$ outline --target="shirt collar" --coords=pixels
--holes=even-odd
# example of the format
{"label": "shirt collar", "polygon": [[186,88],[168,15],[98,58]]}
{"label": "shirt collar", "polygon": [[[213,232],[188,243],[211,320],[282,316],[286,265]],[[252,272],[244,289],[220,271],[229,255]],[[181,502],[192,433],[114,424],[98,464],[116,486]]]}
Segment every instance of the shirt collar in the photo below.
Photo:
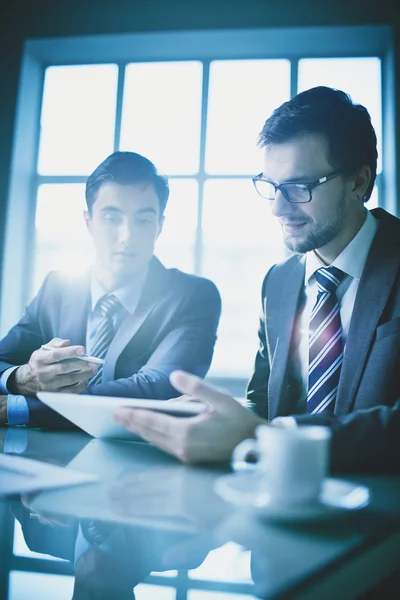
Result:
{"label": "shirt collar", "polygon": [[[348,275],[359,280],[362,274],[368,254],[377,230],[377,222],[370,211],[366,210],[366,218],[360,230],[332,263],[331,265],[336,267]],[[307,284],[316,271],[324,265],[320,260],[315,252],[312,251],[306,254],[306,259],[305,282]]]}
{"label": "shirt collar", "polygon": [[[137,305],[138,300],[142,290],[150,267],[148,265],[135,275],[128,283],[113,291],[112,293],[120,302],[127,312],[133,315]],[[91,309],[94,310],[99,300],[108,293],[98,281],[93,274],[91,280]]]}

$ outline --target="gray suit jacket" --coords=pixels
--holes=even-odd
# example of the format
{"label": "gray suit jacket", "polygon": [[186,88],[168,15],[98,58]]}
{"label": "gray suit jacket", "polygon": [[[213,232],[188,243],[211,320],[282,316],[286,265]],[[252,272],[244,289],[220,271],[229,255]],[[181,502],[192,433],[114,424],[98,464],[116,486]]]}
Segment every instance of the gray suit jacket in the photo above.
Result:
{"label": "gray suit jacket", "polygon": [[[327,415],[294,415],[299,423],[319,423],[340,425],[345,416],[360,410],[365,411],[378,406],[394,407],[400,397],[400,221],[380,208],[371,212],[379,222],[377,233],[369,253],[359,286],[352,315],[333,418]],[[295,413],[298,405],[299,385],[292,375],[293,359],[297,342],[295,332],[295,320],[303,301],[304,285],[304,262],[296,255],[269,270],[265,278],[262,290],[263,311],[259,329],[259,350],[257,354],[254,373],[249,383],[247,395],[258,413],[269,420],[276,417]],[[366,417],[363,411],[362,421],[365,429]],[[351,431],[356,426],[353,417]]]}

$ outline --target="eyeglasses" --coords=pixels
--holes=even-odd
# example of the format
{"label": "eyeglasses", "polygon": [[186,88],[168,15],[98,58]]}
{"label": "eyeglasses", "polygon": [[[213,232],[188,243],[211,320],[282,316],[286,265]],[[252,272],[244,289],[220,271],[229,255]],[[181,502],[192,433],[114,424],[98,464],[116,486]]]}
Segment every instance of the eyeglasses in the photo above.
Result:
{"label": "eyeglasses", "polygon": [[262,173],[259,174],[252,178],[253,183],[256,190],[261,197],[270,200],[274,200],[276,195],[277,190],[280,190],[285,199],[292,203],[309,203],[312,199],[312,190],[318,186],[333,179],[339,175],[341,171],[338,171],[311,182],[300,181],[296,182],[288,182],[277,184],[265,178]]}

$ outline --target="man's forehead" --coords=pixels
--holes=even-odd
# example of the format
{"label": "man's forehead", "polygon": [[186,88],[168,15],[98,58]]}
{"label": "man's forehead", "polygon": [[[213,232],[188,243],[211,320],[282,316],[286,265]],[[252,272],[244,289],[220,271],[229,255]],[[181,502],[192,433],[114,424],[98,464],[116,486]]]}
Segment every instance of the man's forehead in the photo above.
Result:
{"label": "man's forehead", "polygon": [[328,143],[324,137],[316,134],[309,134],[278,144],[272,144],[265,147],[264,154],[264,176],[270,179],[278,181],[282,181],[305,178],[321,177],[325,171],[329,171],[333,168],[329,161],[328,150]]}
{"label": "man's forehead", "polygon": [[99,208],[104,205],[119,205],[131,209],[139,208],[143,205],[157,207],[159,203],[157,194],[152,184],[147,182],[143,183],[121,184],[113,182],[105,182],[99,189],[97,195],[95,204],[97,204]]}

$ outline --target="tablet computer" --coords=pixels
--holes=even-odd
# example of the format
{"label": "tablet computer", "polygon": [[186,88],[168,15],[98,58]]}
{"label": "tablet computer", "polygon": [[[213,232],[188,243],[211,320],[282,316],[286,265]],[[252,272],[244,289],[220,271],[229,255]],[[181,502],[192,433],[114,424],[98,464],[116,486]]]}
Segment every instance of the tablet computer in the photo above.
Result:
{"label": "tablet computer", "polygon": [[95,438],[103,438],[131,440],[143,440],[141,438],[113,420],[113,415],[118,407],[138,408],[158,411],[178,417],[188,417],[197,415],[204,411],[207,405],[201,402],[180,401],[175,402],[160,400],[124,398],[77,394],[46,392],[38,392],[37,397],[45,404]]}

